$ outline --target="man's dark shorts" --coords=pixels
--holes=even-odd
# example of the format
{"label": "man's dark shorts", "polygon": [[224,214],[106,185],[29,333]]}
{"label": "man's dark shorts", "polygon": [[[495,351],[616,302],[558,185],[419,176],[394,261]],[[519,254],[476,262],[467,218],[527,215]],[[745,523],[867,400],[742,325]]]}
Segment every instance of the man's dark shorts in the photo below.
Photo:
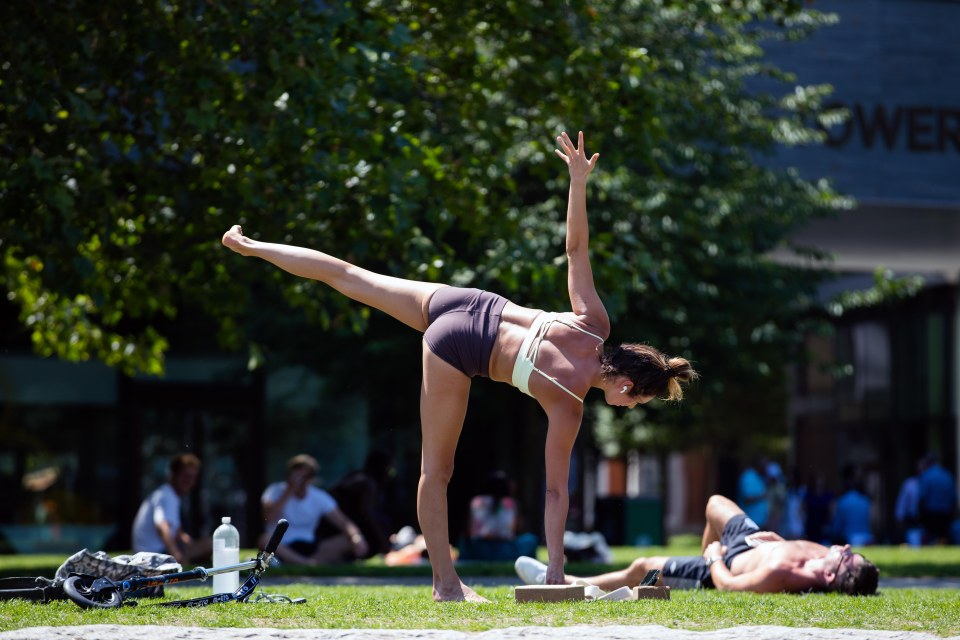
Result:
{"label": "man's dark shorts", "polygon": [[[677,556],[667,558],[662,574],[666,584],[674,588],[714,588],[710,573],[703,556]],[[752,548],[744,541],[747,536],[760,530],[758,526],[745,514],[740,514],[730,519],[725,526],[720,539],[722,545],[728,547],[722,562],[730,569],[734,557]]]}

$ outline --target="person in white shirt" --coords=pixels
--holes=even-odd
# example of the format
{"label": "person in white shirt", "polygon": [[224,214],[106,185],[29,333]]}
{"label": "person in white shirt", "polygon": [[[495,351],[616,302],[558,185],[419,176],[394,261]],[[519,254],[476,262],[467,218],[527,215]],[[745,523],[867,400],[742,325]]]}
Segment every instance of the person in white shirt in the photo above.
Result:
{"label": "person in white shirt", "polygon": [[211,541],[206,538],[194,539],[183,529],[180,511],[182,498],[193,490],[198,481],[201,462],[195,454],[183,453],[171,458],[168,468],[168,481],[150,494],[141,504],[135,517],[132,529],[132,545],[135,552],[144,551],[158,553],[167,553],[174,557],[179,564],[200,562],[211,555]]}
{"label": "person in white shirt", "polygon": [[[290,459],[287,465],[288,471],[286,481],[270,484],[263,493],[261,500],[267,527],[264,538],[272,532],[278,520],[287,519],[289,526],[276,553],[278,559],[291,564],[316,565],[350,561],[365,556],[369,547],[359,528],[339,509],[335,500],[327,492],[312,485],[320,467],[315,458],[306,454],[300,454]],[[331,536],[318,540],[317,529],[323,519],[339,532]]]}

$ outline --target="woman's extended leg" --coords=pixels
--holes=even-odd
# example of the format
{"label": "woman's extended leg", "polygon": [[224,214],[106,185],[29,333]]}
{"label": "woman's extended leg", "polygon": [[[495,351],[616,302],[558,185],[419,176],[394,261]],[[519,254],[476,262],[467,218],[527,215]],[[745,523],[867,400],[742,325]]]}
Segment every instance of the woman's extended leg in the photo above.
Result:
{"label": "woman's extended leg", "polygon": [[316,250],[288,245],[260,242],[244,236],[239,225],[235,225],[222,237],[222,244],[242,255],[259,257],[294,275],[323,282],[348,297],[368,306],[381,310],[411,327],[423,332],[428,324],[428,305],[430,297],[442,284],[422,282],[392,277],[372,272]]}
{"label": "woman's extended leg", "polygon": [[467,408],[470,378],[431,352],[423,343],[423,375],[420,404],[422,431],[422,461],[417,500],[418,517],[433,571],[433,598],[437,601],[463,600],[486,601],[462,583],[455,569],[449,550],[447,490],[453,471],[455,453]]}

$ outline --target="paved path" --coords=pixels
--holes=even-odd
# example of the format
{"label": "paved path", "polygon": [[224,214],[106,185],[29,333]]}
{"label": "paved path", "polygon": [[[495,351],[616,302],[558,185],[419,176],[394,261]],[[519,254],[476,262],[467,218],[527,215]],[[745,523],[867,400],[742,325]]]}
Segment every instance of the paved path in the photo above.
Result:
{"label": "paved path", "polygon": [[944,640],[932,634],[913,632],[846,629],[793,628],[774,626],[746,626],[708,631],[692,631],[672,629],[658,625],[627,626],[621,625],[599,626],[578,625],[562,627],[518,627],[478,632],[468,632],[444,630],[316,629],[220,628],[153,626],[92,625],[76,627],[38,627],[0,633],[0,640],[139,640],[145,638],[156,640],[357,640],[373,639],[394,640],[555,640],[569,638],[586,640]]}

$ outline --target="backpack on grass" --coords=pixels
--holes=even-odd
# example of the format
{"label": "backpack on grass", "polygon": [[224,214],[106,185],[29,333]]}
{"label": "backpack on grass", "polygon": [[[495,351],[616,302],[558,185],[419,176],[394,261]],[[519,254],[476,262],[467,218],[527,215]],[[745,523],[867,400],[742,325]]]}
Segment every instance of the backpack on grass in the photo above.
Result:
{"label": "backpack on grass", "polygon": [[[43,577],[20,577],[0,578],[0,600],[20,599],[45,604],[52,601],[68,599],[61,584],[67,577],[77,574],[109,579],[116,582],[130,578],[152,576],[182,571],[182,566],[171,556],[166,554],[143,552],[131,555],[122,555],[111,558],[106,552],[100,551],[92,553],[85,548],[69,557],[58,569],[53,580]],[[148,588],[127,594],[132,597],[160,597],[164,595],[163,584],[156,587]]]}

